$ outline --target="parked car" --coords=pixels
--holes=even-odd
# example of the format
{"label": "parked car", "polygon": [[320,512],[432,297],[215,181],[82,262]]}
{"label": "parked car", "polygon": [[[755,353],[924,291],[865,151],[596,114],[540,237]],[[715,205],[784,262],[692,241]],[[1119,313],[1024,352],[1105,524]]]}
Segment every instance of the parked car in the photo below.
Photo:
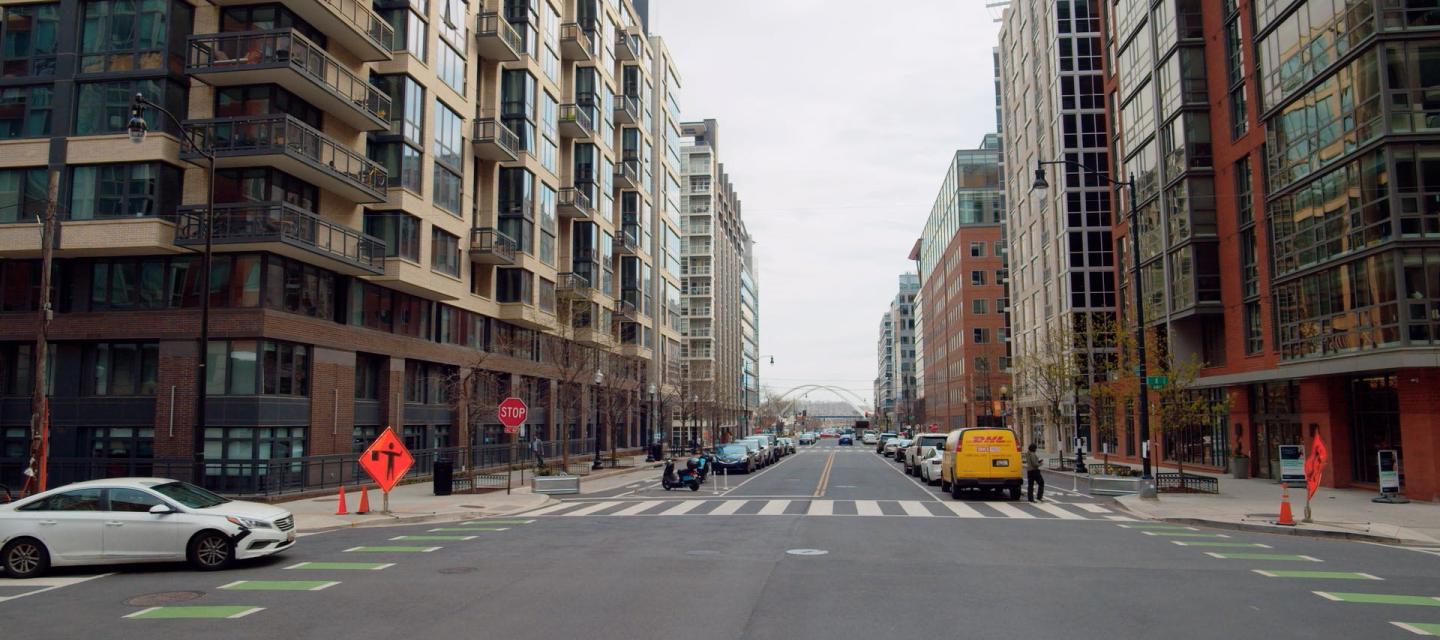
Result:
{"label": "parked car", "polygon": [[943,446],[947,438],[947,434],[928,433],[917,435],[908,447],[904,450],[902,463],[907,474],[918,477],[920,473],[920,461],[928,456],[932,449]]}
{"label": "parked car", "polygon": [[842,435],[838,440],[837,444],[841,446],[854,446],[854,436],[846,434],[848,435]]}
{"label": "parked car", "polygon": [[777,444],[781,446],[782,453],[789,454],[795,453],[796,449],[796,441],[789,437],[781,437],[777,439]]}
{"label": "parked car", "polygon": [[748,446],[739,443],[721,444],[716,453],[715,467],[717,471],[722,469],[728,472],[734,472],[751,473],[756,467],[755,455]]}
{"label": "parked car", "polygon": [[930,453],[920,461],[919,465],[920,471],[918,476],[929,485],[936,485],[940,483],[941,470],[944,450],[943,446],[931,448]]}
{"label": "parked car", "polygon": [[956,430],[949,433],[944,448],[941,479],[942,490],[949,491],[954,499],[959,499],[963,489],[976,489],[993,491],[1008,490],[1010,500],[1020,500],[1023,476],[1019,443],[1015,432],[1007,428],[976,427]]}
{"label": "parked car", "polygon": [[876,445],[879,439],[878,435],[872,432],[868,432],[863,435],[861,440],[862,444],[867,445]]}
{"label": "parked car", "polygon": [[762,434],[756,434],[749,437],[760,441],[767,460],[767,464],[777,462],[783,456],[773,436]]}
{"label": "parked car", "polygon": [[734,443],[744,446],[748,449],[753,460],[753,469],[757,469],[765,467],[768,462],[767,455],[764,450],[764,444],[760,441],[752,438],[741,439]]}
{"label": "parked car", "polygon": [[899,437],[891,437],[884,443],[882,451],[883,455],[888,458],[894,458],[897,450],[903,446],[904,439]]}
{"label": "parked car", "polygon": [[773,449],[763,437],[751,435],[743,440],[754,443],[757,449],[757,454],[760,458],[760,466],[767,466],[776,461]]}
{"label": "parked car", "polygon": [[801,445],[812,445],[816,443],[817,437],[815,433],[811,432],[803,432],[798,437],[798,443]]}
{"label": "parked car", "polygon": [[289,511],[272,505],[231,500],[189,483],[159,478],[115,478],[68,484],[0,507],[0,568],[11,578],[29,578],[41,575],[51,567],[144,562],[187,561],[201,571],[225,569],[235,561],[271,555],[291,548],[296,540],[294,518]]}
{"label": "parked car", "polygon": [[898,434],[891,432],[883,432],[876,438],[876,454],[885,454],[884,447],[889,440],[897,438]]}

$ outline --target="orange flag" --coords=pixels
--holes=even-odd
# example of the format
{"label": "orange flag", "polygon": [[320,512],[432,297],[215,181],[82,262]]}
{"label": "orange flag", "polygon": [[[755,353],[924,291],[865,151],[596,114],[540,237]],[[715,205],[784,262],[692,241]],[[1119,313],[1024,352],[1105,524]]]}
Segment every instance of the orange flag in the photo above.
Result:
{"label": "orange flag", "polygon": [[1323,475],[1323,466],[1328,457],[1326,449],[1317,431],[1314,436],[1309,455],[1304,466],[1308,492],[1307,501],[1314,496],[1321,482]]}

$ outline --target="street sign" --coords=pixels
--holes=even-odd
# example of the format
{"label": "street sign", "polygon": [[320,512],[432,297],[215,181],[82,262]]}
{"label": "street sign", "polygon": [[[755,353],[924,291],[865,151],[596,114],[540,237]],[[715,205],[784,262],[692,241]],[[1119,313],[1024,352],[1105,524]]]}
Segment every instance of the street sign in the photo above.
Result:
{"label": "street sign", "polygon": [[414,459],[404,444],[395,434],[392,428],[387,427],[362,454],[359,461],[360,466],[378,483],[383,493],[388,494],[414,463]]}
{"label": "street sign", "polygon": [[497,412],[497,417],[505,428],[505,433],[510,434],[517,433],[520,426],[526,421],[528,414],[528,407],[522,399],[513,396],[507,398],[498,405]]}
{"label": "street sign", "polygon": [[1153,390],[1159,390],[1164,388],[1168,383],[1168,376],[1146,376],[1146,384]]}
{"label": "street sign", "polygon": [[1303,445],[1277,445],[1277,456],[1279,460],[1280,474],[1280,482],[1298,483],[1307,481],[1304,466],[1305,458]]}
{"label": "street sign", "polygon": [[1397,463],[1398,459],[1397,452],[1391,449],[1378,451],[1379,486],[1381,494],[1395,494],[1399,492],[1400,484]]}

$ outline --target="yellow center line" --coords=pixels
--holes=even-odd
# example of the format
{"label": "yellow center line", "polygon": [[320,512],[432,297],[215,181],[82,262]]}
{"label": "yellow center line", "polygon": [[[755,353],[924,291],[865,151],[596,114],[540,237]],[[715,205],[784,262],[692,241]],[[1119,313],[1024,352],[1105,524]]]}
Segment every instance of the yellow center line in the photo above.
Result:
{"label": "yellow center line", "polygon": [[830,453],[826,463],[823,469],[813,497],[819,497],[823,496],[827,488],[828,482],[835,457],[835,453]]}

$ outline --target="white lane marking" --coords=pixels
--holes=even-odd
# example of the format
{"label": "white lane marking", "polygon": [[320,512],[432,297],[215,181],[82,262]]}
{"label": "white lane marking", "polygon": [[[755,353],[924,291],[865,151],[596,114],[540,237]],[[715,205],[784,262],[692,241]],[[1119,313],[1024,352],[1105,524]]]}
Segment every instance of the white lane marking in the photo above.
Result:
{"label": "white lane marking", "polygon": [[766,502],[765,506],[759,511],[757,515],[783,515],[791,500],[771,500]]}
{"label": "white lane marking", "polygon": [[942,502],[945,506],[959,517],[964,518],[983,518],[983,514],[962,502]]}
{"label": "white lane marking", "polygon": [[1396,622],[1392,621],[1391,624],[1417,635],[1428,636],[1433,636],[1433,634],[1403,622]]}
{"label": "white lane marking", "polygon": [[728,496],[750,482],[759,477],[784,464],[789,461],[798,458],[795,456],[787,456],[780,461],[769,466],[753,474],[748,478],[721,494],[723,496]]}
{"label": "white lane marking", "polygon": [[664,511],[658,514],[667,516],[672,515],[683,515],[703,504],[704,500],[685,500],[679,504]]}
{"label": "white lane marking", "polygon": [[[1158,536],[1167,535],[1172,532],[1161,531],[1159,532],[1153,531],[1142,531],[1143,534],[1149,536]],[[1199,536],[1192,536],[1194,537],[1230,538],[1229,534],[1205,534]],[[1191,536],[1185,536],[1188,537],[1193,537]]]}
{"label": "white lane marking", "polygon": [[1037,503],[1034,507],[1041,510],[1056,516],[1061,519],[1075,520],[1080,519],[1086,519],[1084,516],[1074,513],[1053,504]]}
{"label": "white lane marking", "polygon": [[1124,522],[1133,522],[1137,521],[1136,519],[1131,517],[1119,515],[1108,515],[1104,518],[1111,521]]}
{"label": "white lane marking", "polygon": [[708,515],[732,515],[744,505],[748,501],[742,500],[730,500],[722,502],[719,507],[709,512]]}
{"label": "white lane marking", "polygon": [[149,607],[123,616],[123,618],[132,618],[137,617],[150,612],[160,609],[162,607]]}
{"label": "white lane marking", "polygon": [[1343,602],[1343,598],[1338,597],[1328,593],[1320,591],[1313,591],[1314,594],[1332,601]]}
{"label": "white lane marking", "polygon": [[934,517],[932,513],[922,505],[920,501],[908,500],[903,500],[898,503],[905,512],[907,516],[916,517]]}
{"label": "white lane marking", "polygon": [[805,515],[810,516],[833,516],[833,501],[827,500],[816,500],[810,502],[809,507]]}
{"label": "white lane marking", "polygon": [[622,503],[614,501],[606,501],[597,503],[569,512],[562,514],[561,517],[569,517],[582,516],[598,512]]}
{"label": "white lane marking", "polygon": [[883,514],[879,506],[877,501],[871,500],[856,500],[855,505],[858,516],[882,516]]}
{"label": "white lane marking", "polygon": [[[401,541],[412,540],[416,538],[428,538],[431,536],[418,536],[403,535],[399,536],[396,536],[389,539],[391,541]],[[477,536],[459,536],[455,539],[462,541],[467,541],[475,539]],[[448,539],[451,536],[442,536]]]}
{"label": "white lane marking", "polygon": [[1091,513],[1109,513],[1110,510],[1102,506],[1088,503],[1075,503],[1074,506]]}
{"label": "white lane marking", "polygon": [[229,589],[241,584],[248,582],[247,580],[238,580],[218,587],[218,589],[223,590]]}
{"label": "white lane marking", "polygon": [[575,504],[572,502],[560,502],[558,504],[542,508],[537,511],[525,512],[526,517],[533,516],[544,515],[572,507]]}
{"label": "white lane marking", "polygon": [[1036,516],[1023,511],[1011,505],[997,502],[987,503],[985,504],[1001,513],[1005,517],[1023,519],[1032,519]]}
{"label": "white lane marking", "polygon": [[[1236,543],[1245,545],[1241,547],[1232,547],[1237,549],[1252,548],[1257,548],[1272,549],[1273,547],[1269,545],[1261,543]],[[1170,542],[1178,546],[1206,546],[1202,541],[1198,543],[1193,541],[1190,542],[1177,540],[1171,540]]]}
{"label": "white lane marking", "polygon": [[240,612],[236,614],[229,616],[228,619],[239,619],[264,610],[264,608],[259,607],[255,607],[244,611]]}
{"label": "white lane marking", "polygon": [[616,516],[626,516],[635,515],[640,513],[655,506],[659,502],[637,502],[629,506],[610,515]]}
{"label": "white lane marking", "polygon": [[311,587],[310,591],[320,591],[341,584],[337,581],[330,581],[312,588]]}
{"label": "white lane marking", "polygon": [[22,581],[0,578],[0,585],[10,585],[24,587],[38,587],[40,588],[15,595],[0,597],[0,603],[54,590],[70,586],[84,582],[113,575],[113,572],[91,576],[71,577],[48,577],[33,578]]}

